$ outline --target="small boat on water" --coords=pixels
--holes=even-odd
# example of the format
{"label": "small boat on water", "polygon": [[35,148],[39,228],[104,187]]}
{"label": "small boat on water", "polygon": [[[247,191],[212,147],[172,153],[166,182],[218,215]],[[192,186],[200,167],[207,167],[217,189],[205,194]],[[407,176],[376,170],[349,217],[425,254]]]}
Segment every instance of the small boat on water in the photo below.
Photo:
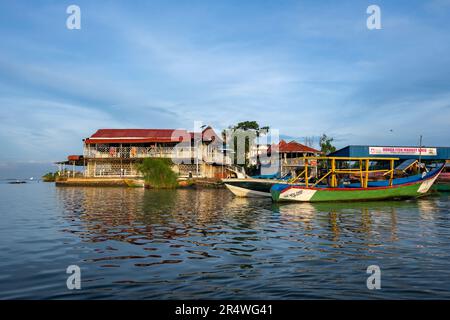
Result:
{"label": "small boat on water", "polygon": [[270,189],[273,185],[279,183],[284,182],[283,180],[271,179],[253,178],[242,178],[240,179],[236,178],[224,179],[222,180],[225,185],[235,196],[242,197],[271,197]]}
{"label": "small boat on water", "polygon": [[[429,171],[425,171],[419,174],[406,177],[394,178],[394,162],[398,158],[351,158],[329,157],[323,157],[319,160],[324,160],[327,164],[329,169],[320,179],[313,184],[308,184],[308,177],[305,175],[305,185],[283,183],[279,183],[272,186],[271,191],[271,196],[274,201],[290,201],[313,202],[338,201],[349,201],[380,200],[398,198],[408,198],[422,196],[428,192],[437,178],[444,168],[443,164]],[[343,175],[359,177],[359,181],[355,183],[345,183],[338,179]],[[369,173],[381,173],[388,179],[375,181],[369,181]],[[380,168],[380,162],[386,161],[390,163],[390,169],[371,169],[371,163],[376,163]],[[351,163],[351,165],[342,165],[343,162]],[[327,180],[325,184],[320,183]]]}
{"label": "small boat on water", "polygon": [[9,184],[24,184],[28,182],[21,180],[15,180],[17,181],[11,181],[7,183]]}
{"label": "small boat on water", "polygon": [[446,164],[440,175],[438,177],[433,187],[434,190],[442,192],[450,192],[450,163],[446,163]]}
{"label": "small boat on water", "polygon": [[264,175],[245,177],[241,176],[237,178],[222,179],[222,181],[225,185],[235,196],[242,197],[271,197],[270,189],[274,184],[281,183],[288,181],[292,176],[288,175],[281,177],[277,174],[271,175]]}

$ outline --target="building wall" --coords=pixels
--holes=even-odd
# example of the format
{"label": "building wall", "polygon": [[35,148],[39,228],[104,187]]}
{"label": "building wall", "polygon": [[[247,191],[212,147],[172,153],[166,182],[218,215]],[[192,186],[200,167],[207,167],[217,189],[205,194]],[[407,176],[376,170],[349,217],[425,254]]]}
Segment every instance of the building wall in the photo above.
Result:
{"label": "building wall", "polygon": [[87,164],[85,172],[85,177],[136,177],[140,176],[136,169],[136,165],[137,161],[119,159],[109,160],[96,159],[92,160],[92,159],[87,161]]}
{"label": "building wall", "polygon": [[190,145],[185,146],[181,146],[174,143],[132,144],[84,144],[84,158],[87,164],[85,171],[85,177],[139,177],[140,175],[136,168],[136,163],[150,157],[157,158],[159,157],[172,159],[174,163],[173,170],[181,176],[197,176],[197,161],[198,163],[198,176],[205,177],[215,177],[217,174],[215,167],[231,163],[231,158],[223,156],[218,144],[207,143],[200,143],[194,147]]}
{"label": "building wall", "polygon": [[[143,177],[136,169],[136,164],[140,161],[128,160],[116,160],[92,159],[87,161],[87,164],[85,170],[85,176],[89,178],[96,177],[127,178],[132,178]],[[198,168],[198,177],[213,178],[222,178],[225,171],[225,166],[216,165],[205,163],[199,163]],[[197,177],[197,164],[174,164],[172,168],[181,177]]]}
{"label": "building wall", "polygon": [[[419,157],[418,155],[405,155],[401,154],[379,155],[373,155],[369,154],[369,146],[361,145],[353,145],[351,146],[347,146],[329,155],[331,156],[342,157],[393,157],[403,159],[418,159]],[[424,160],[450,160],[450,147],[426,147],[429,148],[437,148],[437,156],[430,156],[422,155],[421,158]],[[416,148],[419,146],[409,146],[412,148]],[[400,147],[409,147],[407,146],[397,146]],[[375,147],[377,145],[372,145]]]}

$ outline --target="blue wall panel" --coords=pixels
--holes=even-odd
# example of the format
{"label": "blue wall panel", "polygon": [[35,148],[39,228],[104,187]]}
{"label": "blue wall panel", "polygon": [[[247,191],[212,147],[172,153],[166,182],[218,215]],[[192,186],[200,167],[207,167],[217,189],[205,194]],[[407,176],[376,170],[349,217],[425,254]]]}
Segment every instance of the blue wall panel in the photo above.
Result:
{"label": "blue wall panel", "polygon": [[[369,155],[369,146],[355,145],[351,146],[347,146],[329,155],[331,156],[352,157],[377,157],[377,155]],[[428,156],[422,155],[422,159],[427,160],[450,160],[450,147],[430,147],[437,149],[437,156]],[[418,158],[420,156],[404,155],[378,155],[378,157],[394,157],[402,159]],[[400,147],[405,147],[404,145]]]}

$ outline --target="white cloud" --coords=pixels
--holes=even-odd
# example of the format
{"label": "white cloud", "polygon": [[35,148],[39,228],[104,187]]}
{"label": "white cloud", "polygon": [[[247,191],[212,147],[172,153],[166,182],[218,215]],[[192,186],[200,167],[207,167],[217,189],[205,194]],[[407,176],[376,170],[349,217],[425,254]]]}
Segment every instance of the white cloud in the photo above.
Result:
{"label": "white cloud", "polygon": [[[312,8],[302,4],[293,8],[289,6],[273,15],[284,21],[266,20],[271,14],[259,19],[260,12],[251,13],[251,23],[241,17],[241,21],[216,21],[203,9],[197,17],[193,8],[189,13],[165,11],[166,16],[158,19],[157,13],[151,12],[151,17],[111,5],[99,11],[99,15],[87,15],[82,33],[70,34],[72,44],[62,41],[60,30],[40,39],[30,30],[18,31],[5,37],[0,58],[0,124],[0,135],[9,151],[8,157],[46,159],[60,157],[81,147],[81,139],[101,127],[191,127],[195,119],[222,128],[242,120],[256,120],[291,136],[316,136],[324,132],[335,137],[344,144],[357,143],[403,143],[414,140],[419,129],[438,144],[450,133],[445,119],[448,88],[443,88],[448,81],[447,34],[422,17],[408,16],[398,9],[383,13],[383,29],[381,33],[369,33],[365,26],[365,8],[349,4],[331,6],[327,4]],[[86,13],[99,8],[96,4],[85,4]],[[267,21],[273,24],[279,34],[271,33]],[[396,135],[385,134],[392,128]],[[246,28],[253,31],[243,36]]]}
{"label": "white cloud", "polygon": [[103,127],[126,127],[130,125],[114,119],[110,114],[88,107],[55,101],[16,97],[14,98],[0,98],[0,108],[2,112],[0,131],[0,137],[9,152],[2,153],[2,160],[29,160],[40,161],[59,160],[69,154],[82,152],[82,138],[88,137],[97,129]]}

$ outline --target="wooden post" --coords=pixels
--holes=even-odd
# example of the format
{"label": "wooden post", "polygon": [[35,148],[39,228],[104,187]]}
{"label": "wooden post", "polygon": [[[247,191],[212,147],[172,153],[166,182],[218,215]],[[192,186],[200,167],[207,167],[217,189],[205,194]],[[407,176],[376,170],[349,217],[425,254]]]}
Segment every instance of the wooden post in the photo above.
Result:
{"label": "wooden post", "polygon": [[196,176],[198,179],[199,175],[199,141],[194,142],[196,143]]}
{"label": "wooden post", "polygon": [[[120,154],[119,152],[120,160],[120,176],[122,179],[123,175],[123,161],[122,161],[124,154],[123,150],[123,146],[121,142],[120,147]],[[130,156],[129,154],[128,156]]]}
{"label": "wooden post", "polygon": [[334,158],[332,158],[331,161],[331,169],[332,173],[331,182],[331,186],[332,188],[336,187],[336,178],[335,174],[336,168],[336,162]]}
{"label": "wooden post", "polygon": [[366,165],[365,172],[365,176],[364,187],[366,188],[368,187],[369,173],[369,159],[366,159],[365,162],[365,167]]}
{"label": "wooden post", "polygon": [[280,174],[280,176],[283,176],[283,157],[282,153],[279,153],[279,157],[278,155],[279,160]]}
{"label": "wooden post", "polygon": [[314,168],[315,176],[316,180],[319,178],[318,173],[318,169],[319,163],[318,161],[320,160],[316,159],[315,162],[316,164]]}
{"label": "wooden post", "polygon": [[309,184],[308,179],[308,159],[305,159],[305,182],[307,188],[308,186],[308,182]]}
{"label": "wooden post", "polygon": [[392,186],[393,185],[394,171],[394,161],[392,158],[390,161],[390,167],[391,171],[390,176],[389,186]]}
{"label": "wooden post", "polygon": [[360,176],[360,183],[362,189],[364,186],[363,170],[362,160],[359,160]]}

